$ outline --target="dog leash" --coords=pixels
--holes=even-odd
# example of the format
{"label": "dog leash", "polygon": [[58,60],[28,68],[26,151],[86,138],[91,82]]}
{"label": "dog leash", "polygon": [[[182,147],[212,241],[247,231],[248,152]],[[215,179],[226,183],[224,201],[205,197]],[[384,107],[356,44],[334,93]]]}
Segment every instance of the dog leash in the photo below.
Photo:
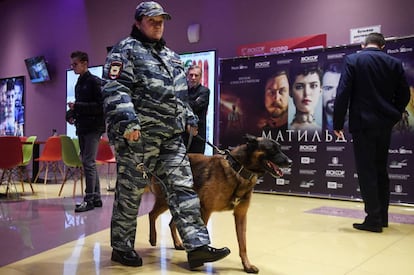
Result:
{"label": "dog leash", "polygon": [[[167,187],[164,181],[149,169],[144,163],[145,158],[143,154],[142,159],[143,160],[139,160],[135,158],[135,153],[132,149],[128,142],[125,139],[125,143],[129,151],[133,157],[133,162],[134,160],[137,164],[135,168],[138,172],[142,173],[142,177],[145,179],[149,179],[150,176],[156,179],[156,182],[159,183],[165,194],[167,194]],[[145,140],[146,139],[141,136],[142,145],[143,149],[143,152],[145,152],[144,148],[145,146]],[[172,171],[166,176],[168,177],[175,169]]]}
{"label": "dog leash", "polygon": [[207,144],[217,151],[218,153],[223,155],[228,154],[229,154],[229,150],[223,150],[219,148],[215,145],[211,143],[210,142],[199,135],[197,134],[195,137],[199,139]]}
{"label": "dog leash", "polygon": [[[136,166],[136,170],[141,173],[144,179],[149,179],[149,175],[150,176],[156,179],[156,183],[160,184],[165,194],[167,194],[167,186],[165,182],[147,167],[144,163],[145,158],[143,154],[141,162],[140,160],[134,159],[136,163],[138,163]],[[186,155],[187,155],[187,152],[186,152],[178,165],[172,170],[167,174],[166,173],[165,178],[167,178],[181,165],[184,160]],[[134,157],[134,153],[130,147],[128,142],[126,142],[127,145],[129,150]],[[141,135],[142,143],[142,147],[144,148],[145,146],[145,140]],[[143,152],[146,152],[145,151],[143,148]]]}
{"label": "dog leash", "polygon": [[[203,138],[197,134],[193,137],[195,137],[203,141],[216,150],[219,154],[224,155],[226,160],[229,161],[230,165],[235,172],[243,178],[247,180],[251,180],[254,176],[258,176],[258,174],[251,171],[247,169],[234,158],[230,153],[229,149],[223,150],[221,149],[207,140]],[[155,178],[157,183],[159,183],[164,191],[165,195],[167,193],[167,189],[166,185],[163,180],[150,170],[143,162],[138,162],[137,167],[136,165],[136,170],[142,173],[144,178],[148,178],[148,174],[149,175]],[[192,137],[194,135],[189,136]]]}
{"label": "dog leash", "polygon": [[191,146],[192,142],[194,136],[192,130],[189,131],[189,136],[186,149],[187,151],[188,152]]}

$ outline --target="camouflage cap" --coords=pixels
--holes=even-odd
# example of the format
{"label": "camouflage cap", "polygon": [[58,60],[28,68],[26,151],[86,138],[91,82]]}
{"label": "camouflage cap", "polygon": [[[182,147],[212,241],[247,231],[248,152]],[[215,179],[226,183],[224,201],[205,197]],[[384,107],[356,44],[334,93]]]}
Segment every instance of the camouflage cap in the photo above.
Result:
{"label": "camouflage cap", "polygon": [[156,16],[163,15],[166,20],[170,20],[171,18],[170,14],[166,13],[161,5],[156,2],[152,1],[147,1],[149,2],[142,2],[136,7],[135,18],[136,19],[137,19],[143,16]]}

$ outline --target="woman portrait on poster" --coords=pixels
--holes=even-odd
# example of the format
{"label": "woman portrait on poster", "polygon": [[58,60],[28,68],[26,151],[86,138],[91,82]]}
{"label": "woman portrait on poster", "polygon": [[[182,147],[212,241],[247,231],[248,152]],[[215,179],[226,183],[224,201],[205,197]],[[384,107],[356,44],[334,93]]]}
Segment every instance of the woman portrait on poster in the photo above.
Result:
{"label": "woman portrait on poster", "polygon": [[290,117],[289,129],[298,130],[312,130],[321,131],[322,129],[321,123],[322,111],[322,106],[320,98],[322,91],[321,85],[322,79],[322,70],[316,65],[311,66],[305,66],[293,68],[290,71],[291,73],[289,78],[291,82],[290,87],[290,95],[295,108],[289,108],[289,119]]}

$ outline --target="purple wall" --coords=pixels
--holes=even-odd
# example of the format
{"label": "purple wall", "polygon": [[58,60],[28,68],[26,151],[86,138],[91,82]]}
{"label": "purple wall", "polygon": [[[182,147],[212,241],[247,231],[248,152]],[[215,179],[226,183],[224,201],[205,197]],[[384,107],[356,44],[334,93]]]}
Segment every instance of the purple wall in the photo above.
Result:
{"label": "purple wall", "polygon": [[[2,28],[2,38],[0,44],[0,59],[3,64],[0,68],[0,78],[22,75],[26,75],[26,124],[25,129],[27,135],[38,135],[39,139],[44,140],[51,134],[51,129],[56,128],[60,134],[65,132],[65,123],[66,71],[69,67],[69,55],[74,50],[82,50],[89,53],[91,66],[103,64],[106,54],[106,46],[112,45],[129,33],[133,20],[134,9],[140,1],[134,0],[111,1],[104,0],[0,0],[0,21]],[[380,25],[385,36],[401,36],[412,35],[414,31],[414,23],[411,13],[414,7],[412,0],[379,1],[375,0],[350,0],[346,1],[334,0],[292,0],[288,1],[274,0],[227,0],[223,1],[201,0],[184,0],[176,1],[158,0],[173,17],[172,21],[167,22],[165,38],[169,46],[179,53],[193,51],[216,49],[219,58],[235,57],[238,45],[316,34],[327,33],[328,45],[340,45],[349,43],[349,32],[351,28]],[[23,59],[44,54],[48,60],[53,80],[43,84],[30,84]],[[201,26],[201,38],[198,43],[190,44],[187,40],[187,26],[198,22]]]}

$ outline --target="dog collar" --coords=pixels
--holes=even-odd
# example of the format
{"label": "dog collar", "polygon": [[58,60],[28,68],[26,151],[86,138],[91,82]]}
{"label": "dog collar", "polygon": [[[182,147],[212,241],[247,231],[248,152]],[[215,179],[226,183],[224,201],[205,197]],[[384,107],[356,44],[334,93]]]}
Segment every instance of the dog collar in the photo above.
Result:
{"label": "dog collar", "polygon": [[239,175],[245,179],[250,181],[253,177],[257,176],[258,178],[258,174],[251,171],[247,169],[242,165],[227,151],[226,150],[226,154],[225,158],[230,164],[230,165],[235,172]]}

